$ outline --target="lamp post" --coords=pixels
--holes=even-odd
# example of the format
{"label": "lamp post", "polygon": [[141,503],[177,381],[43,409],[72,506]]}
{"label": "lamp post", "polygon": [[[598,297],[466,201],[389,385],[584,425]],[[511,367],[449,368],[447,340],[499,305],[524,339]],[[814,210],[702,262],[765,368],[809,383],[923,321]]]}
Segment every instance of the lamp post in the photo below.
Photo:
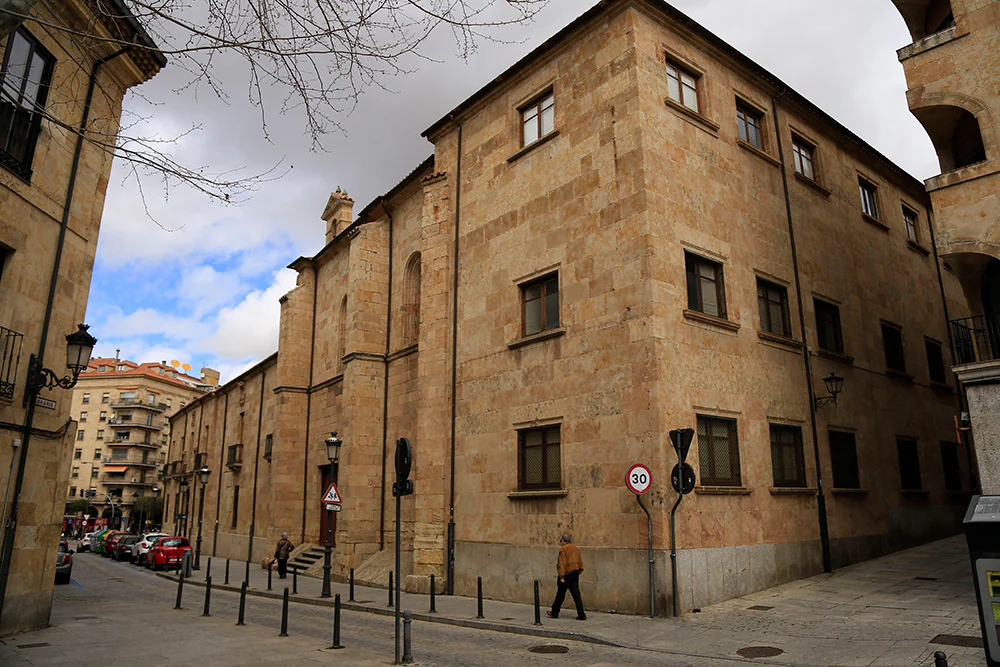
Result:
{"label": "lamp post", "polygon": [[177,514],[177,508],[175,508],[175,513],[176,523],[182,522],[183,526],[183,530],[180,529],[180,526],[175,525],[175,532],[180,535],[190,537],[188,529],[188,519],[187,514],[189,486],[189,480],[184,478],[179,481],[179,486],[181,499],[184,510],[181,514]]}
{"label": "lamp post", "polygon": [[[139,499],[142,497],[140,490],[133,493],[133,507],[130,519],[136,519],[136,512]],[[142,512],[141,508],[138,508],[139,513],[138,520],[136,523],[136,534],[141,534],[142,520],[141,522]]]}
{"label": "lamp post", "polygon": [[202,532],[203,516],[205,496],[205,490],[210,474],[210,470],[207,466],[201,468],[197,474],[201,485],[200,490],[199,510],[198,519],[198,531],[196,543],[195,557],[193,569],[200,570],[200,557],[202,541]]}
{"label": "lamp post", "polygon": [[[153,515],[155,518],[156,505],[156,501],[157,501],[160,490],[158,486],[152,486],[153,499],[154,498],[152,510]],[[162,515],[160,524],[162,524]]]}
{"label": "lamp post", "polygon": [[[323,582],[321,598],[331,598],[331,567],[333,512],[328,507],[327,514],[326,539],[324,551]],[[330,462],[330,479],[334,482],[334,466],[338,464],[343,441],[337,437],[337,432],[333,432],[330,437],[325,440],[328,458]]]}
{"label": "lamp post", "polygon": [[815,407],[818,409],[832,403],[837,406],[837,398],[843,389],[844,379],[831,372],[831,375],[827,377],[823,380],[829,395],[824,397],[815,397]]}
{"label": "lamp post", "polygon": [[44,343],[48,322],[46,318],[39,355],[30,354],[23,404],[26,409],[19,463],[14,490],[11,511],[4,528],[3,544],[0,550],[0,616],[5,602],[6,591],[17,528],[17,522],[28,452],[32,430],[37,396],[43,388],[52,389],[57,387],[69,389],[76,385],[79,374],[87,368],[96,339],[87,332],[88,326],[80,323],[77,331],[66,336],[67,367],[70,371],[71,375],[60,378],[52,371],[43,366]]}

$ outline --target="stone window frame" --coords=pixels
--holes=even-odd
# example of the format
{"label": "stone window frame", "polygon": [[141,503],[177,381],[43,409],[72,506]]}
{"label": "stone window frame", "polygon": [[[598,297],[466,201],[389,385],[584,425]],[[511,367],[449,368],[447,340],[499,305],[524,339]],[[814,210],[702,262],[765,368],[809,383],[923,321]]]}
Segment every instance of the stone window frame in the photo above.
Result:
{"label": "stone window frame", "polygon": [[[20,159],[7,152],[8,139],[4,137],[0,152],[0,164],[23,181],[30,182],[32,175],[32,165],[38,138],[41,132],[41,123],[57,59],[23,26],[11,31],[5,46],[0,68],[3,78],[7,78],[10,57],[15,43],[18,39],[27,42],[29,67],[36,56],[41,59],[42,69],[39,85],[32,103],[28,124],[23,128],[25,145],[24,158]],[[30,77],[22,77],[8,77],[18,83],[17,97],[12,105],[20,111],[25,111],[25,87]],[[12,115],[12,125],[6,131],[13,133],[14,128]]]}
{"label": "stone window frame", "polygon": [[74,460],[82,460],[82,449],[80,448],[75,448],[74,455]]}
{"label": "stone window frame", "polygon": [[[563,478],[562,469],[564,459],[562,445],[562,419],[516,427],[517,443],[517,492],[557,491],[562,489]],[[526,454],[528,446],[525,441],[527,435],[533,433],[541,433],[544,441],[539,445],[542,449],[543,481],[536,484],[528,483],[526,479]],[[554,479],[546,473],[551,473],[547,465],[547,450],[551,448],[556,448],[558,457],[558,463],[556,467]],[[556,432],[559,441],[553,443],[546,440],[547,435]]]}
{"label": "stone window frame", "polygon": [[923,477],[920,462],[919,441],[916,437],[896,435],[897,460],[899,469],[901,491],[924,491]]}
{"label": "stone window frame", "polygon": [[[705,116],[704,91],[704,70],[681,58],[667,49],[664,56],[664,73],[667,79],[668,100],[689,112],[701,116]],[[689,100],[685,94],[685,87],[693,89],[694,93],[694,108],[688,105]],[[677,98],[671,94],[671,81],[677,87]],[[690,80],[693,85],[685,86],[685,77]]]}
{"label": "stone window frame", "polygon": [[[814,317],[816,325],[817,341],[817,348],[838,355],[845,355],[845,347],[842,318],[840,312],[840,304],[832,300],[814,295],[813,297],[814,313]],[[824,329],[821,327],[820,310],[821,312],[820,303],[824,309],[834,309],[827,312],[835,314],[835,341],[829,341],[823,333]]]}
{"label": "stone window frame", "polygon": [[[772,473],[772,480],[775,488],[807,488],[807,476],[804,449],[804,439],[801,425],[774,421],[769,421],[769,439],[771,451]],[[776,446],[780,450],[787,447],[789,443],[780,441],[776,442],[775,435],[776,428],[779,431],[795,432],[796,436],[791,444],[795,461],[796,475],[795,479],[785,478],[778,480],[778,468],[775,454]],[[784,463],[783,456],[778,456],[782,459],[781,463]]]}
{"label": "stone window frame", "polygon": [[[792,338],[792,326],[790,312],[790,300],[787,286],[756,274],[756,281],[759,321],[761,331],[787,338]],[[767,294],[768,289],[777,291],[780,295],[781,321],[781,331],[775,331],[771,319],[770,307],[765,310],[762,306],[762,300],[766,300],[768,304],[774,303]],[[765,313],[767,313],[769,326],[765,326]],[[763,286],[765,292],[764,296],[760,293]]]}
{"label": "stone window frame", "polygon": [[[823,156],[820,141],[800,127],[790,126],[792,140],[793,168],[794,175],[797,181],[810,187],[815,192],[827,199],[831,197],[832,193],[824,184]],[[808,149],[811,162],[812,176],[805,175],[796,163],[796,150]]]}
{"label": "stone window frame", "polygon": [[[770,136],[767,110],[751,100],[749,95],[734,89],[738,142],[742,146],[752,148],[770,158]],[[745,117],[749,117],[756,121],[756,129],[759,140],[759,145],[749,141],[751,137],[743,138],[742,134],[746,125]]]}
{"label": "stone window frame", "polygon": [[[737,415],[727,414],[714,414],[710,412],[698,411],[696,415],[696,431],[698,454],[698,481],[702,487],[730,487],[741,488],[743,484],[740,451],[739,422]],[[716,476],[714,451],[711,444],[707,442],[703,443],[701,433],[703,422],[705,425],[706,439],[709,438],[708,431],[709,422],[726,422],[728,426],[728,454],[730,458],[730,469],[736,473],[727,477]],[[709,448],[703,450],[703,445]]]}
{"label": "stone window frame", "polygon": [[[944,357],[944,344],[940,341],[925,335],[924,339],[928,368],[928,376],[932,385],[947,386],[946,364]],[[936,351],[937,358],[932,357],[932,349]]]}
{"label": "stone window frame", "polygon": [[[862,490],[860,463],[860,458],[858,453],[857,438],[854,430],[831,426],[827,430],[828,445],[830,454],[831,466],[831,483],[834,490],[840,489],[858,491]],[[852,452],[835,453],[835,449],[847,444],[851,444]],[[853,463],[852,469],[846,471],[842,466]],[[841,442],[835,442],[834,433]],[[844,454],[849,454],[845,459]],[[849,437],[850,443],[846,442]],[[843,482],[850,482],[848,485]]]}
{"label": "stone window frame", "polygon": [[[964,484],[958,450],[960,447],[959,443],[945,441],[941,441],[939,444],[942,463],[941,467],[944,480],[944,485],[946,493],[961,493],[964,489]],[[945,453],[946,451],[950,452],[946,457]]]}
{"label": "stone window frame", "polygon": [[[726,297],[724,262],[719,259],[707,256],[689,249],[684,248],[684,258],[687,311],[691,311],[722,320],[728,320],[728,311]],[[703,267],[711,270],[714,274],[713,281],[715,286],[717,313],[706,313],[705,306],[703,290],[703,280],[704,276],[699,269]]]}
{"label": "stone window frame", "polygon": [[[555,90],[554,85],[550,84],[541,91],[535,94],[526,102],[518,105],[519,132],[520,148],[528,148],[545,139],[557,130],[556,117]],[[531,120],[535,121],[537,136],[530,141],[526,140],[525,128],[527,121],[526,115],[534,110],[535,114]],[[552,119],[552,127],[546,132],[543,125],[543,112],[551,107]],[[546,105],[551,99],[551,105]]]}
{"label": "stone window frame", "polygon": [[890,228],[882,221],[883,207],[880,195],[880,187],[877,181],[873,178],[858,172],[858,179],[859,197],[862,219],[883,232],[888,232]]}
{"label": "stone window frame", "polygon": [[[534,342],[564,335],[566,331],[564,324],[563,309],[564,305],[562,296],[563,290],[561,270],[561,263],[557,263],[516,278],[512,282],[516,290],[517,334],[518,338],[508,343],[508,349],[514,349]],[[559,322],[555,325],[530,334],[526,333],[526,304],[525,300],[526,290],[535,285],[551,280],[554,275],[557,281],[557,307]]]}
{"label": "stone window frame", "polygon": [[85,430],[81,429],[77,431],[77,441],[81,441],[84,439],[85,435]]}
{"label": "stone window frame", "polygon": [[919,213],[904,202],[901,206],[905,233],[907,241],[914,243],[919,244],[920,240],[919,225]]}
{"label": "stone window frame", "polygon": [[906,363],[906,348],[903,336],[903,327],[893,322],[882,319],[880,324],[886,372],[890,374],[907,375]]}
{"label": "stone window frame", "polygon": [[82,394],[82,404],[89,404],[90,402],[90,392],[86,392]]}

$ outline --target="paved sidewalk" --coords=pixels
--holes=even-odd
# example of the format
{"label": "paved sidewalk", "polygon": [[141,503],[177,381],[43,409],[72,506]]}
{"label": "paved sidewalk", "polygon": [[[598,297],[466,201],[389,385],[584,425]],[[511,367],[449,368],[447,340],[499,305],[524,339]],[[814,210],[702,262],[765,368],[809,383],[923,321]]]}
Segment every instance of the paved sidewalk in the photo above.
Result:
{"label": "paved sidewalk", "polygon": [[[935,650],[946,651],[950,667],[969,667],[983,664],[983,649],[929,643],[940,634],[979,641],[980,629],[965,540],[959,536],[718,604],[676,618],[652,619],[590,611],[586,622],[577,621],[572,613],[553,620],[543,614],[549,600],[542,600],[542,627],[535,627],[532,605],[485,600],[484,619],[477,619],[477,599],[442,595],[436,597],[437,614],[428,614],[429,596],[402,594],[402,609],[412,610],[415,619],[522,634],[585,641],[690,656],[739,658],[739,651],[748,647],[772,647],[783,652],[767,659],[770,664],[859,666],[932,665]],[[391,615],[387,590],[356,586],[354,603],[348,602],[348,584],[333,583],[333,594],[340,593],[345,608]],[[267,572],[257,563],[249,564],[249,594],[278,597],[285,586],[293,587],[293,577],[280,581],[274,573],[271,593],[267,592]],[[333,603],[320,598],[321,580],[300,576],[294,602],[321,605]],[[238,590],[246,571],[245,562],[230,562],[229,589]],[[224,586],[225,560],[212,560],[213,587]],[[202,585],[208,573],[207,558],[190,583]]]}

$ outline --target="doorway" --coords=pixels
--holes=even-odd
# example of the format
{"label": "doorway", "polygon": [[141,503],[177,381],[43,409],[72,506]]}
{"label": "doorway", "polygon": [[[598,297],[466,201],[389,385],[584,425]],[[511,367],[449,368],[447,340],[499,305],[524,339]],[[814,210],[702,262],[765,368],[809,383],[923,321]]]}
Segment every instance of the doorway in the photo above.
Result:
{"label": "doorway", "polygon": [[[325,546],[326,542],[326,538],[327,522],[332,518],[331,546],[336,547],[337,522],[337,516],[338,512],[331,512],[326,509],[325,505],[321,505],[320,524],[318,533],[320,546]],[[338,474],[338,464],[332,463],[326,465],[320,466],[321,476],[321,493],[325,493],[331,483],[336,483]]]}

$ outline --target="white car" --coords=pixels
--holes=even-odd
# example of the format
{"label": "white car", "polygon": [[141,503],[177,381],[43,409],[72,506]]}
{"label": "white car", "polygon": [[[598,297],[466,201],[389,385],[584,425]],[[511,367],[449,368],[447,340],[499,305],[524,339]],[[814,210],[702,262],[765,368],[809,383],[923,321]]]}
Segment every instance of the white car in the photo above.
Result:
{"label": "white car", "polygon": [[131,562],[137,564],[144,564],[146,560],[146,554],[158,538],[169,536],[168,534],[160,532],[152,533],[143,534],[140,538],[132,547],[131,558]]}
{"label": "white car", "polygon": [[78,547],[78,551],[82,552],[91,550],[92,537],[94,534],[93,532],[89,532],[84,535],[79,542]]}

